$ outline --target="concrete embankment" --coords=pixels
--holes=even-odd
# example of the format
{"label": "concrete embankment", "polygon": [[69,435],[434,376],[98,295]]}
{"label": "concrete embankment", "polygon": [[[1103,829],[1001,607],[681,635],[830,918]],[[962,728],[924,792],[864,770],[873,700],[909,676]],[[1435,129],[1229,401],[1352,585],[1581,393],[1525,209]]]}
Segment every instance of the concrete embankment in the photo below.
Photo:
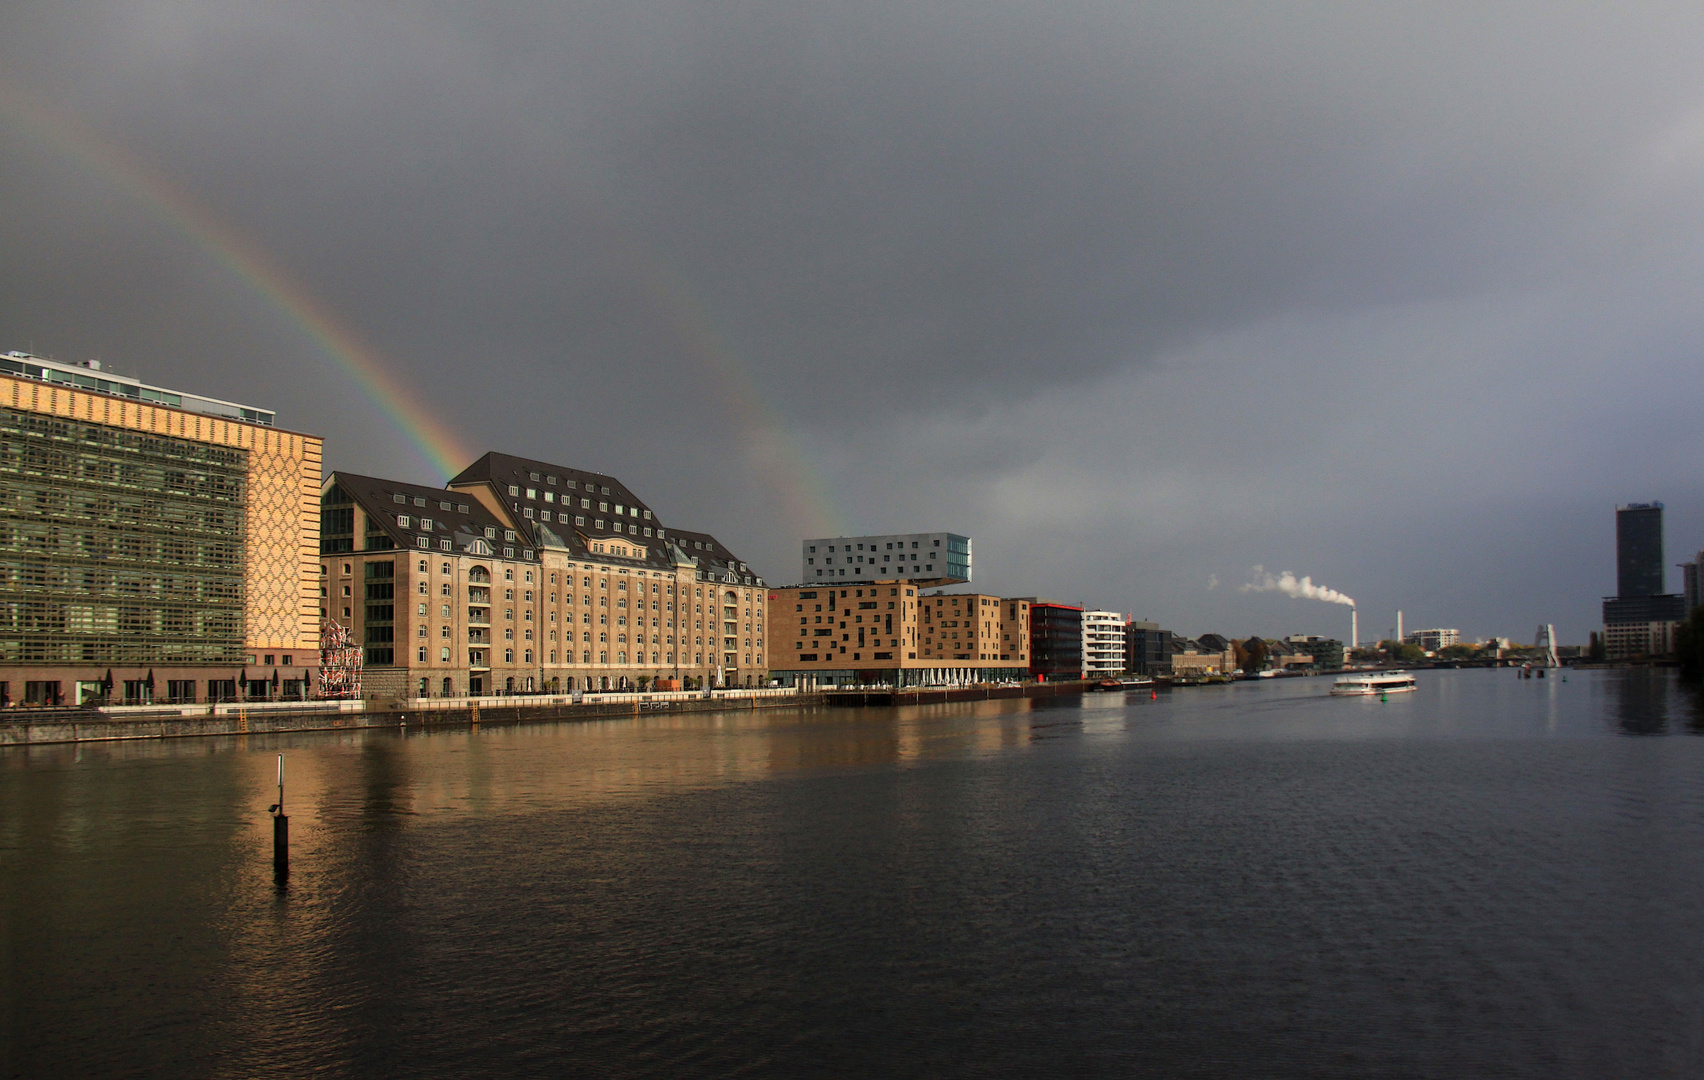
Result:
{"label": "concrete embankment", "polygon": [[984,685],[961,687],[916,688],[899,690],[883,689],[859,690],[826,690],[821,693],[827,704],[835,706],[895,706],[1012,698],[1031,698],[1081,695],[1092,685],[1084,681],[1040,684]]}
{"label": "concrete embankment", "polygon": [[720,712],[823,704],[822,695],[780,690],[742,690],[729,692],[584,695],[579,702],[567,697],[517,697],[386,702],[370,701],[126,707],[16,711],[0,720],[0,747],[84,742],[371,729],[471,727],[475,725],[536,723],[692,712]]}
{"label": "concrete embankment", "polygon": [[122,706],[86,709],[13,710],[0,719],[0,747],[126,740],[226,736],[371,729],[424,728],[442,729],[480,725],[558,722],[672,713],[717,712],[824,705],[876,707],[1083,694],[1088,683],[1061,683],[892,690],[841,690],[801,693],[785,689],[583,695],[579,700],[563,696],[432,699],[410,702],[369,701],[159,706]]}

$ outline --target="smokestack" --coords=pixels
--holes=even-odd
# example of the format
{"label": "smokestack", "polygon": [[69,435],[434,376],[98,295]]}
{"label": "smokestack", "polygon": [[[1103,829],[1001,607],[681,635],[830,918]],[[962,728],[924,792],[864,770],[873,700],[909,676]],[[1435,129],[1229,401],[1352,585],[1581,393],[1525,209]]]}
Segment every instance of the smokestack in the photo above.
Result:
{"label": "smokestack", "polygon": [[1397,614],[1397,641],[1400,645],[1405,639],[1403,625],[1403,614],[1400,608]]}
{"label": "smokestack", "polygon": [[1351,634],[1350,649],[1358,648],[1358,610],[1352,606],[1351,611]]}

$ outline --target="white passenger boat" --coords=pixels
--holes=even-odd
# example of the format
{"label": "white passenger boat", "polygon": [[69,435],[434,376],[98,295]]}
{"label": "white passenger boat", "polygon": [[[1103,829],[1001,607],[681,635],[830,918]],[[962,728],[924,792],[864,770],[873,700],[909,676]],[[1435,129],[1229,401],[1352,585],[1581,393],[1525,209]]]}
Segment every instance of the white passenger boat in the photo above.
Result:
{"label": "white passenger boat", "polygon": [[1415,691],[1417,682],[1411,673],[1400,671],[1391,671],[1359,673],[1344,676],[1336,680],[1330,693],[1334,696],[1368,696]]}

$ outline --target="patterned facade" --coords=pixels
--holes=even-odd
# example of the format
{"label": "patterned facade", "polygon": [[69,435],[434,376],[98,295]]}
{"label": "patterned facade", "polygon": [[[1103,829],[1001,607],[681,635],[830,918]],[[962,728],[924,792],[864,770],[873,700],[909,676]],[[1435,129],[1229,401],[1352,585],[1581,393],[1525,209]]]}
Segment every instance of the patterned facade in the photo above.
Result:
{"label": "patterned facade", "polygon": [[0,571],[0,702],[69,705],[90,699],[156,700],[278,696],[310,675],[318,644],[317,547],[321,440],[313,436],[26,376],[0,375]]}
{"label": "patterned facade", "polygon": [[916,579],[892,579],[833,587],[805,585],[769,590],[768,601],[772,633],[771,674],[786,685],[922,686],[1017,680],[1027,678],[1030,602],[976,593],[963,594],[925,593]]}

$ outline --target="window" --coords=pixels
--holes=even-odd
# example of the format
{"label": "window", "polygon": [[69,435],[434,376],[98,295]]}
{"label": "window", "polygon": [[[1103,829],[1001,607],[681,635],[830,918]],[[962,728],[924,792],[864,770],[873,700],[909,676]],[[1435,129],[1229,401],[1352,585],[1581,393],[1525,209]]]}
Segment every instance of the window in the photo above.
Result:
{"label": "window", "polygon": [[519,497],[520,488],[517,485],[509,485],[507,489],[509,496]]}
{"label": "window", "polygon": [[407,501],[407,496],[400,493],[393,494],[393,501],[398,504],[402,504],[406,505]]}
{"label": "window", "polygon": [[417,660],[420,662],[426,662],[428,659],[428,649],[424,646],[420,646],[417,650]]}
{"label": "window", "polygon": [[450,657],[450,650],[447,646],[440,649],[440,661],[445,662],[449,661]]}

